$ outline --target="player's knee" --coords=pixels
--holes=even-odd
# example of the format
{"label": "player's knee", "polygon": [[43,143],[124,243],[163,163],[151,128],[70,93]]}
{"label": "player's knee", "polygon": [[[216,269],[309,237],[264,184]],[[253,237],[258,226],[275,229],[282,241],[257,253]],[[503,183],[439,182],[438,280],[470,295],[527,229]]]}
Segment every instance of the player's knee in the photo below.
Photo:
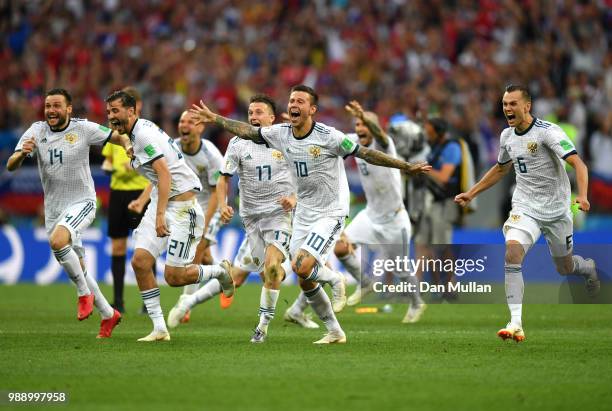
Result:
{"label": "player's knee", "polygon": [[335,255],[339,258],[345,257],[350,252],[349,247],[347,242],[343,241],[338,241],[335,246],[334,251]]}
{"label": "player's knee", "polygon": [[284,273],[281,266],[280,262],[273,262],[266,266],[265,272],[265,279],[268,284],[270,282],[275,283],[280,282]]}
{"label": "player's knee", "polygon": [[70,244],[70,235],[61,230],[55,230],[50,237],[49,240],[50,247],[54,250],[59,250]]}
{"label": "player's knee", "polygon": [[133,259],[132,257],[131,264],[133,269],[136,274],[138,275],[142,273],[149,272],[152,268],[147,258],[144,256],[138,254],[134,254]]}
{"label": "player's knee", "polygon": [[312,264],[306,264],[304,263],[300,264],[296,264],[296,262],[292,262],[292,268],[295,273],[301,278],[307,278],[311,273],[313,268]]}
{"label": "player's knee", "polygon": [[237,288],[244,284],[245,281],[248,274],[244,275],[235,275],[233,274],[232,276],[234,284],[235,287]]}
{"label": "player's knee", "polygon": [[212,265],[214,262],[212,255],[208,254],[204,254],[201,259],[201,264],[204,265]]}
{"label": "player's knee", "polygon": [[505,261],[506,264],[522,264],[525,252],[524,251],[523,245],[517,242],[509,242],[506,244]]}
{"label": "player's knee", "polygon": [[570,257],[568,258],[555,258],[554,260],[557,272],[561,275],[568,275],[573,273],[574,271],[574,262],[570,255]]}
{"label": "player's knee", "polygon": [[184,285],[181,274],[180,270],[176,267],[166,266],[165,270],[164,271],[164,277],[167,284],[173,287],[176,287]]}

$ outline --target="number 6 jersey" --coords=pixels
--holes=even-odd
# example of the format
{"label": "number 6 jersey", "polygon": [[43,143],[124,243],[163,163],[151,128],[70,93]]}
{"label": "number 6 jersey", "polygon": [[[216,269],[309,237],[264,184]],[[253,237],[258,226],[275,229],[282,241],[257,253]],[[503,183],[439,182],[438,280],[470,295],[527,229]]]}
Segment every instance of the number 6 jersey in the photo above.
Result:
{"label": "number 6 jersey", "polygon": [[512,205],[513,209],[521,211],[534,218],[546,221],[554,220],[569,212],[570,202],[570,183],[562,161],[571,155],[576,153],[574,146],[563,130],[555,124],[534,118],[532,124],[521,134],[512,127],[504,129],[501,134],[498,164],[506,164],[512,160],[516,174],[516,187],[513,194]]}

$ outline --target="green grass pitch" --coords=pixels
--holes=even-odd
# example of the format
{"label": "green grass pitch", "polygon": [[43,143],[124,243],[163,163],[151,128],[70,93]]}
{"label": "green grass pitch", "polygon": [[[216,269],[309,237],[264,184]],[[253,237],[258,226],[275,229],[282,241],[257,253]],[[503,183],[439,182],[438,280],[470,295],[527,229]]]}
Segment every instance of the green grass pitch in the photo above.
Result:
{"label": "green grass pitch", "polygon": [[[395,305],[392,314],[357,314],[350,307],[338,316],[348,336],[347,345],[315,346],[311,343],[322,336],[323,330],[306,330],[283,322],[282,313],[298,292],[297,287],[283,287],[276,319],[272,322],[268,341],[262,345],[249,344],[251,329],[256,325],[260,286],[251,284],[239,289],[233,307],[222,312],[216,299],[194,310],[191,322],[172,332],[172,341],[165,343],[139,343],[135,341],[152,329],[148,317],[135,314],[141,301],[134,286],[126,290],[128,312],[110,340],[95,340],[99,322],[97,314],[81,323],[76,320],[76,293],[70,285],[39,286],[35,285],[0,286],[0,389],[5,397],[7,391],[65,391],[69,397],[69,404],[54,409],[105,410],[141,409],[270,410],[471,410],[516,409],[585,410],[608,409],[612,403],[612,311],[610,305],[527,305],[524,314],[527,341],[521,344],[500,341],[495,334],[508,318],[505,305],[430,305],[421,323],[410,325],[400,324],[406,306]],[[181,291],[164,287],[161,300],[166,315]],[[0,411],[12,407],[3,402]],[[105,295],[110,295],[110,287],[104,286]]]}

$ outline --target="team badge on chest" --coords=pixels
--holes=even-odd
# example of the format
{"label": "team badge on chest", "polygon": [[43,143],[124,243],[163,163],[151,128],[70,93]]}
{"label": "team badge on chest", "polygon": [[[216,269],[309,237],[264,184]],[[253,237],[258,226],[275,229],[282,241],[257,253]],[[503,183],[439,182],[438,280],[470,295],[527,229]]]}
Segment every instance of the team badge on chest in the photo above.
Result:
{"label": "team badge on chest", "polygon": [[536,142],[528,142],[527,145],[527,150],[528,150],[530,154],[535,155],[537,152],[538,146]]}
{"label": "team badge on chest", "polygon": [[283,160],[283,156],[281,152],[277,150],[272,150],[271,154],[272,158],[276,160],[277,161],[281,161]]}
{"label": "team badge on chest", "polygon": [[69,133],[65,135],[65,141],[66,141],[71,144],[74,144],[77,140],[78,138],[76,134],[74,133]]}
{"label": "team badge on chest", "polygon": [[309,153],[313,158],[317,158],[320,156],[321,152],[321,148],[313,145],[309,147]]}

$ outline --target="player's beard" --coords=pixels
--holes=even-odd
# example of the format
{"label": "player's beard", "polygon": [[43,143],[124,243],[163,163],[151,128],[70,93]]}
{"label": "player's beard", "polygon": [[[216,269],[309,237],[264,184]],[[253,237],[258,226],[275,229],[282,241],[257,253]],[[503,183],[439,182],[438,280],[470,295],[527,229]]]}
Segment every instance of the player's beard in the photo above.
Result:
{"label": "player's beard", "polygon": [[49,126],[52,131],[56,131],[60,130],[66,126],[67,121],[68,117],[67,113],[63,115],[58,113],[57,116],[57,122],[55,126],[52,126],[48,117],[46,120]]}

